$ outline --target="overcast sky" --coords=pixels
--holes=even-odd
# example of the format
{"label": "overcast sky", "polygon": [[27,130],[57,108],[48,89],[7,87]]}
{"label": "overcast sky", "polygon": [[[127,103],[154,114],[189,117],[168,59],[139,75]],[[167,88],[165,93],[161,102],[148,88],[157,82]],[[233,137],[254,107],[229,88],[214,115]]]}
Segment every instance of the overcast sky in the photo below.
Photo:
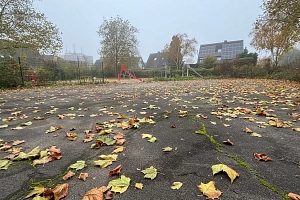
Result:
{"label": "overcast sky", "polygon": [[[35,7],[38,11],[43,12],[50,21],[57,25],[62,34],[64,46],[62,54],[67,50],[73,52],[75,47],[75,51],[78,53],[82,52],[87,55],[93,56],[94,61],[99,58],[98,49],[100,49],[100,38],[97,33],[98,28],[103,22],[103,18],[108,19],[118,15],[124,19],[129,21],[131,25],[139,29],[137,36],[139,41],[139,51],[145,63],[150,53],[155,53],[162,50],[166,44],[171,42],[172,36],[178,33],[186,33],[189,38],[196,38],[198,45],[197,50],[201,44],[205,44],[236,40],[244,40],[244,46],[251,52],[256,52],[250,45],[251,38],[249,37],[249,33],[255,20],[262,12],[260,6],[263,1],[255,0],[152,0],[43,0],[34,2]],[[195,56],[194,61],[197,61]]]}

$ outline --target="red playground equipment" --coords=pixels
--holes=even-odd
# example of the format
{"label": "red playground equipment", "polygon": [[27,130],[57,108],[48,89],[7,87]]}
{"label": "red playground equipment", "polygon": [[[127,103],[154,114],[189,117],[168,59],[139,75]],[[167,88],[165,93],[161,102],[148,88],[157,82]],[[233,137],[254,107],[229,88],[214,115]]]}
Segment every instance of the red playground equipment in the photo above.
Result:
{"label": "red playground equipment", "polygon": [[37,75],[34,71],[33,73],[24,75],[29,78],[30,78],[32,83],[36,83],[37,79]]}
{"label": "red playground equipment", "polygon": [[136,76],[129,72],[125,66],[121,66],[120,73],[118,75],[118,80],[119,82],[122,75],[124,76],[125,74],[122,73],[125,72],[132,78],[137,79],[141,81],[143,80],[141,78],[137,78]]}

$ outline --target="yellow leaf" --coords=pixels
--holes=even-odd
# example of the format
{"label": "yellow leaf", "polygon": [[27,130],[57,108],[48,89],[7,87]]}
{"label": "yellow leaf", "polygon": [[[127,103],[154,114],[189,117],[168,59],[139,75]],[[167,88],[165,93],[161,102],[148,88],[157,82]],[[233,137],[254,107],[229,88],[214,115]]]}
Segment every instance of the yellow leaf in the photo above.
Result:
{"label": "yellow leaf", "polygon": [[168,152],[172,151],[172,148],[168,146],[166,147],[164,147],[163,150],[164,152]]}
{"label": "yellow leaf", "polygon": [[239,174],[237,172],[226,165],[222,164],[217,164],[215,165],[214,165],[211,167],[213,172],[213,175],[222,171],[226,172],[229,177],[230,177],[231,181],[231,184],[238,175],[239,177]]}
{"label": "yellow leaf", "polygon": [[141,172],[145,174],[144,178],[150,178],[152,181],[157,175],[157,169],[152,166],[149,168],[147,168],[141,171]]}
{"label": "yellow leaf", "polygon": [[142,189],[143,188],[143,184],[141,183],[135,183],[135,187],[138,189]]}
{"label": "yellow leaf", "polygon": [[111,188],[111,191],[115,192],[118,193],[116,192],[122,193],[126,191],[130,184],[130,180],[131,180],[130,178],[123,175],[120,175],[122,176],[118,179],[110,181],[107,187],[107,188]]}
{"label": "yellow leaf", "polygon": [[24,198],[32,197],[30,196],[42,194],[45,190],[44,186],[40,185],[33,187],[33,190],[29,191],[31,192]]}
{"label": "yellow leaf", "polygon": [[182,182],[173,182],[173,185],[172,183],[171,189],[180,189],[183,184]]}
{"label": "yellow leaf", "polygon": [[219,198],[219,197],[222,193],[221,191],[217,190],[216,190],[215,186],[215,182],[213,181],[208,182],[210,183],[205,184],[201,182],[201,183],[202,184],[198,185],[198,189],[205,195],[209,198],[213,199],[218,198]]}

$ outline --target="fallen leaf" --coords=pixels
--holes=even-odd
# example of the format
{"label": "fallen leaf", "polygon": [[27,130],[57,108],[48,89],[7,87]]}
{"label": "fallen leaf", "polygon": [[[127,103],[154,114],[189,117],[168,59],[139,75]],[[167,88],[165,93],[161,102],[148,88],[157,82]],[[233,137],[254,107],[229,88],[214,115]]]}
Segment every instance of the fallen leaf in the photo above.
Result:
{"label": "fallen leaf", "polygon": [[148,141],[152,143],[158,140],[157,139],[156,137],[155,137],[151,137]]}
{"label": "fallen leaf", "polygon": [[116,144],[118,145],[122,145],[127,141],[124,139],[118,139],[117,141],[116,139]]}
{"label": "fallen leaf", "polygon": [[141,183],[135,183],[135,188],[140,189],[142,190],[143,186],[143,184]]}
{"label": "fallen leaf", "polygon": [[173,182],[173,185],[172,183],[171,189],[180,189],[183,184],[182,182]]}
{"label": "fallen leaf", "polygon": [[171,127],[172,128],[176,128],[176,124],[172,124]]}
{"label": "fallen leaf", "polygon": [[25,140],[17,140],[13,142],[12,146],[15,146],[21,144],[25,142]]}
{"label": "fallen leaf", "polygon": [[86,165],[85,166],[85,161],[84,160],[80,160],[75,163],[69,166],[69,168],[74,169],[77,171],[83,169]]}
{"label": "fallen leaf", "polygon": [[267,156],[267,155],[262,153],[262,154],[257,153],[253,153],[254,156],[256,160],[273,161],[271,160],[273,159]]}
{"label": "fallen leaf", "polygon": [[8,168],[12,163],[12,161],[8,160],[0,160],[0,170],[4,170],[8,169]]}
{"label": "fallen leaf", "polygon": [[78,177],[78,179],[80,179],[84,181],[86,181],[87,177],[88,177],[88,173],[80,173]]}
{"label": "fallen leaf", "polygon": [[125,176],[126,175],[121,175],[121,177],[115,180],[113,180],[109,182],[107,187],[111,189],[110,190],[116,193],[124,193],[126,191],[130,184],[130,180],[131,180],[130,178]]}
{"label": "fallen leaf", "polygon": [[201,182],[201,183],[202,184],[198,185],[198,189],[205,195],[209,198],[213,199],[218,198],[219,198],[222,193],[221,191],[217,190],[216,190],[215,186],[215,182],[213,181],[208,182],[210,183],[205,184]]}
{"label": "fallen leaf", "polygon": [[71,171],[70,171],[65,175],[63,176],[63,180],[66,180],[70,178],[75,175],[75,173]]}
{"label": "fallen leaf", "polygon": [[0,128],[4,128],[8,127],[8,124],[3,124],[5,125],[0,125]]}
{"label": "fallen leaf", "polygon": [[157,173],[157,169],[152,166],[149,168],[147,168],[141,171],[143,174],[144,172],[144,178],[150,178],[152,181],[155,177],[156,179]]}
{"label": "fallen leaf", "polygon": [[300,195],[293,193],[288,193],[288,197],[289,197],[293,200],[300,200]]}
{"label": "fallen leaf", "polygon": [[231,183],[233,182],[235,178],[239,176],[239,174],[234,170],[226,165],[222,164],[217,164],[215,165],[214,165],[211,167],[213,172],[213,175],[222,171],[226,172],[230,179],[231,179]]}
{"label": "fallen leaf", "polygon": [[112,152],[115,153],[123,152],[125,148],[124,146],[116,146],[114,151]]}
{"label": "fallen leaf", "polygon": [[115,134],[113,138],[115,139],[115,140],[124,138],[125,135],[123,133],[119,132]]}
{"label": "fallen leaf", "polygon": [[121,173],[122,165],[120,165],[118,166],[112,170],[109,171],[108,175],[110,176],[115,175],[119,175]]}
{"label": "fallen leaf", "polygon": [[54,197],[55,200],[59,200],[67,196],[68,194],[68,183],[63,183],[65,184],[59,184],[53,189]]}
{"label": "fallen leaf", "polygon": [[255,132],[254,132],[250,134],[252,135],[251,136],[257,137],[261,137],[263,136]]}
{"label": "fallen leaf", "polygon": [[233,146],[234,145],[232,141],[229,139],[225,141],[222,142],[225,144]]}
{"label": "fallen leaf", "polygon": [[253,131],[247,127],[243,130],[243,131],[247,133],[253,133]]}
{"label": "fallen leaf", "polygon": [[163,150],[164,152],[168,152],[172,151],[172,148],[168,146],[166,147],[164,147]]}
{"label": "fallen leaf", "polygon": [[38,185],[34,187],[33,188],[25,198],[28,198],[34,195],[38,195],[42,194],[45,190],[44,186],[40,185]]}
{"label": "fallen leaf", "polygon": [[99,188],[94,188],[90,190],[83,196],[82,200],[103,200],[104,198],[104,192],[105,192],[109,189],[105,186],[103,186]]}

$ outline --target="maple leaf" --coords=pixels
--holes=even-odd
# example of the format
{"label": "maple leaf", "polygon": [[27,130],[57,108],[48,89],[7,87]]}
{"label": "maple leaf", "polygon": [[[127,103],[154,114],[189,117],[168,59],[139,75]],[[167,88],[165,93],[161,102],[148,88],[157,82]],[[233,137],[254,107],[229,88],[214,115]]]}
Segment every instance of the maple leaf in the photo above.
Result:
{"label": "maple leaf", "polygon": [[75,173],[71,171],[67,171],[69,172],[67,174],[63,176],[63,180],[66,180],[70,178],[75,175]]}
{"label": "maple leaf", "polygon": [[118,166],[112,170],[109,171],[108,175],[110,176],[115,175],[119,175],[121,173],[122,165],[120,165]]}
{"label": "maple leaf", "polygon": [[97,147],[105,146],[107,145],[111,145],[115,144],[116,140],[113,139],[109,137],[100,135],[101,136],[98,136],[96,143],[97,143]]}
{"label": "maple leaf", "polygon": [[289,197],[293,200],[300,200],[300,195],[293,193],[288,193],[288,197]]}
{"label": "maple leaf", "polygon": [[182,187],[183,183],[181,182],[173,182],[172,187],[171,185],[171,189],[180,189]]}
{"label": "maple leaf", "polygon": [[256,160],[273,161],[271,160],[273,159],[267,156],[267,155],[262,153],[262,154],[257,153],[253,153],[254,156]]}
{"label": "maple leaf", "polygon": [[148,141],[152,143],[158,140],[157,139],[157,138],[153,136],[154,137],[151,137]]}
{"label": "maple leaf", "polygon": [[213,199],[218,198],[219,198],[222,193],[221,191],[217,190],[216,190],[215,186],[215,182],[213,181],[208,182],[210,183],[205,184],[201,182],[199,186],[198,184],[198,189],[205,195],[209,198]]}
{"label": "maple leaf", "polygon": [[104,192],[105,192],[109,189],[105,186],[103,186],[99,188],[94,188],[90,190],[83,196],[82,200],[103,200],[104,198]]}
{"label": "maple leaf", "polygon": [[112,152],[115,153],[123,152],[125,148],[124,146],[116,146],[114,151]]}
{"label": "maple leaf", "polygon": [[113,180],[109,182],[107,187],[112,189],[110,190],[117,193],[119,192],[120,193],[124,193],[126,191],[130,184],[130,180],[131,180],[130,178],[125,176],[126,175],[121,175],[121,177],[119,179]]}
{"label": "maple leaf", "polygon": [[226,172],[230,179],[231,179],[231,184],[238,175],[239,177],[239,174],[234,170],[226,165],[222,164],[217,164],[215,165],[214,165],[211,167],[213,172],[213,175],[222,171]]}
{"label": "maple leaf", "polygon": [[55,200],[59,200],[67,196],[68,194],[68,183],[63,183],[65,184],[58,184],[52,191],[54,194],[54,198]]}
{"label": "maple leaf", "polygon": [[65,137],[68,137],[68,140],[73,141],[75,141],[77,139],[78,135],[77,133],[65,133]]}
{"label": "maple leaf", "polygon": [[0,170],[4,170],[8,169],[8,168],[12,163],[12,161],[8,160],[0,160]]}
{"label": "maple leaf", "polygon": [[123,133],[119,132],[118,133],[117,132],[113,138],[115,139],[115,140],[124,138],[125,135]]}
{"label": "maple leaf", "polygon": [[44,186],[40,185],[38,185],[34,187],[33,188],[25,198],[28,198],[34,195],[39,195],[43,193],[44,193],[45,189]]}
{"label": "maple leaf", "polygon": [[80,173],[78,177],[78,179],[80,179],[84,181],[86,181],[87,177],[88,177],[88,173]]}
{"label": "maple leaf", "polygon": [[80,160],[75,163],[69,166],[69,168],[74,169],[77,171],[83,169],[86,165],[85,166],[85,161],[81,160]]}
{"label": "maple leaf", "polygon": [[157,173],[157,169],[152,166],[149,168],[147,168],[141,171],[145,175],[144,178],[150,178],[152,181],[155,177],[156,179]]}
{"label": "maple leaf", "polygon": [[164,152],[168,152],[172,151],[172,148],[168,146],[166,147],[164,147],[163,150]]}
{"label": "maple leaf", "polygon": [[124,144],[126,140],[124,139],[118,139],[117,141],[116,139],[116,144],[119,145],[123,145]]}

